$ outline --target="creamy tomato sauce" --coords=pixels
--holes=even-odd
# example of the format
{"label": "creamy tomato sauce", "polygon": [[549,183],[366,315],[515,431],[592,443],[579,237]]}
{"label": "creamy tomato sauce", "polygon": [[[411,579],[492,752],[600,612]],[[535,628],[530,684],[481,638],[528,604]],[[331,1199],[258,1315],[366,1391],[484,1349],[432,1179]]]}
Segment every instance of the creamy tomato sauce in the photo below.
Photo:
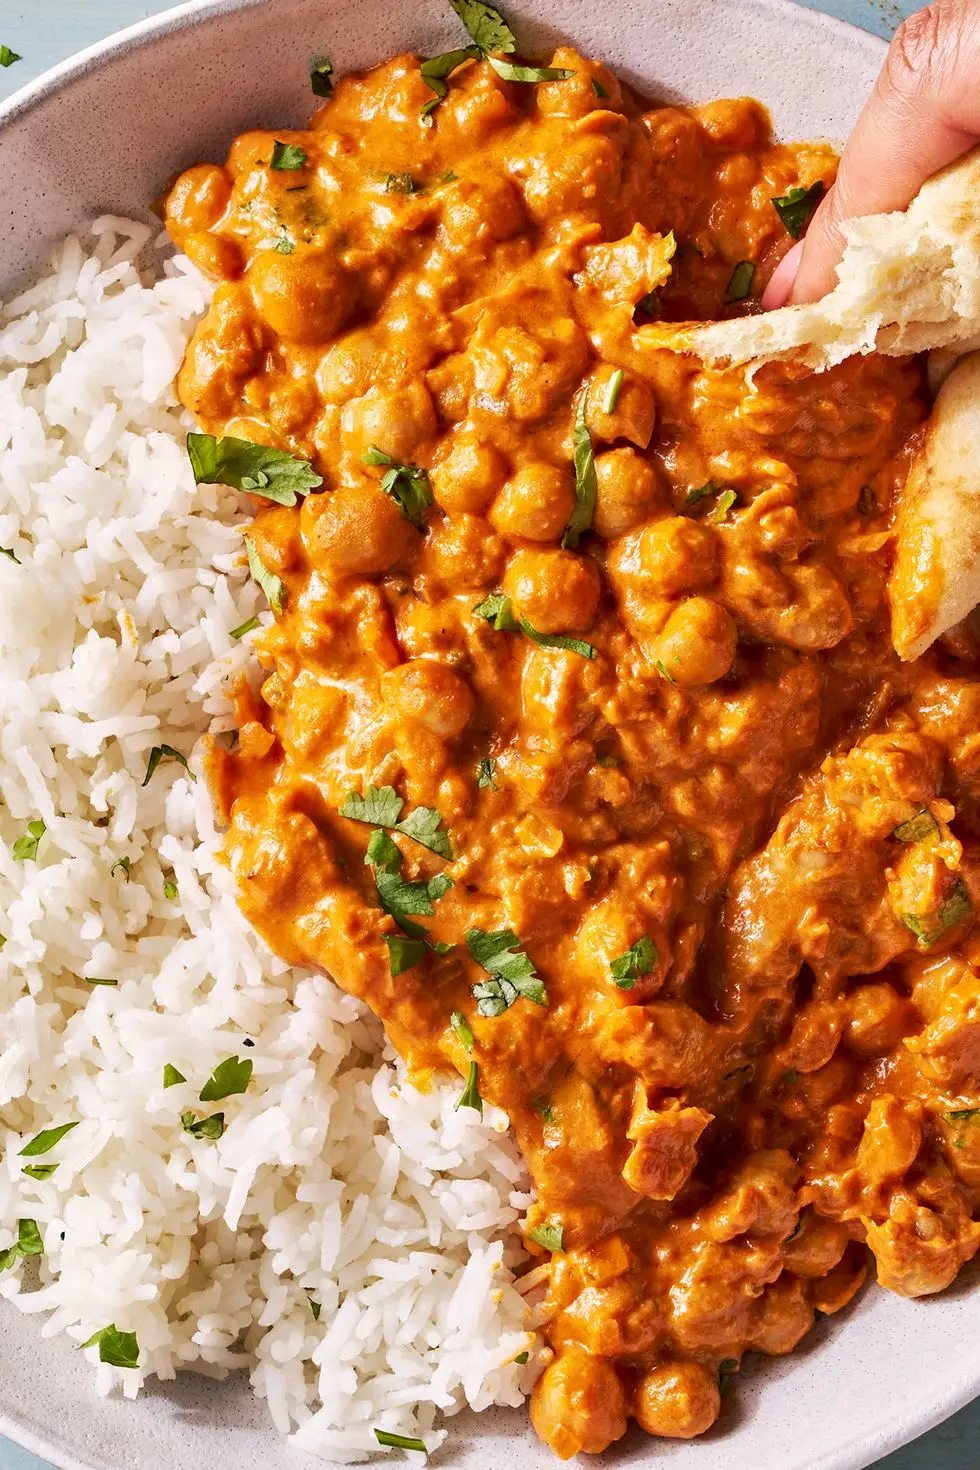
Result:
{"label": "creamy tomato sauce", "polygon": [[[212,769],[245,913],[284,958],[326,969],[379,1015],[420,1082],[448,1067],[509,1113],[536,1184],[528,1248],[550,1264],[544,1314],[553,1357],[533,1394],[533,1424],[560,1456],[604,1449],[634,1417],[650,1434],[688,1437],[707,1429],[720,1411],[720,1385],[748,1350],[781,1355],[860,1287],[871,1248],[882,1285],[911,1296],[943,1288],[978,1247],[980,1017],[973,937],[980,711],[976,646],[967,630],[910,667],[890,651],[885,600],[892,512],[924,414],[917,363],[865,357],[819,377],[785,366],[715,372],[647,346],[642,323],[748,311],[791,239],[771,199],[834,177],[828,149],[775,144],[763,108],[746,99],[687,109],[642,104],[604,67],[563,47],[552,60],[572,77],[527,87],[502,80],[485,60],[457,70],[427,129],[419,114],[434,95],[408,55],[343,82],[306,131],[244,134],[222,165],[198,165],[179,178],[166,205],[171,235],[220,284],[179,375],[180,396],[206,430],[278,447],[314,464],[324,484],[291,507],[256,498],[250,539],[282,612],[255,643],[265,673],[259,696],[240,690],[238,749],[214,751]],[[587,502],[589,444],[594,454],[594,509]]]}

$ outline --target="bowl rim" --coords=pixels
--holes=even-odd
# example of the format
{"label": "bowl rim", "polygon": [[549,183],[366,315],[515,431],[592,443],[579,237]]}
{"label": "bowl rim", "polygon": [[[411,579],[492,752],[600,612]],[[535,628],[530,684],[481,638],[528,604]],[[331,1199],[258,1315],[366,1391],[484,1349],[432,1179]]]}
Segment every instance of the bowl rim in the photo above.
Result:
{"label": "bowl rim", "polygon": [[[113,61],[174,32],[190,28],[219,17],[274,3],[276,0],[186,0],[125,27],[79,51],[25,83],[0,104],[0,130],[28,115],[63,88]],[[839,1449],[828,1451],[813,1463],[812,1470],[860,1470],[923,1435],[980,1395],[980,1358],[972,1367],[967,1365],[941,1398],[928,1405],[910,1403],[900,1421],[886,1416],[875,1421],[842,1455]],[[871,58],[883,59],[889,43],[875,34],[824,11],[797,4],[794,0],[739,0],[746,7],[782,14],[787,20],[825,30],[842,45],[862,47]],[[41,1458],[57,1453],[59,1470],[97,1470],[91,1463],[56,1448],[26,1422],[17,1420],[0,1405],[0,1435]]]}

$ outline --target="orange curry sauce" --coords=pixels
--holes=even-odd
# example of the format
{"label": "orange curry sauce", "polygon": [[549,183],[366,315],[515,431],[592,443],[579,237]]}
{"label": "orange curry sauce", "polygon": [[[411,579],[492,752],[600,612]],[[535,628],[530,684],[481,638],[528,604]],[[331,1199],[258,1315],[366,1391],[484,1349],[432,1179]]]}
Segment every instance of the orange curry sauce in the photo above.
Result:
{"label": "orange curry sauce", "polygon": [[[553,1247],[544,1329],[555,1356],[537,1383],[530,1412],[539,1435],[562,1456],[603,1450],[634,1418],[653,1435],[696,1436],[719,1415],[719,1384],[749,1350],[782,1355],[860,1287],[870,1246],[882,1285],[910,1296],[942,1289],[978,1247],[980,994],[969,927],[977,877],[980,696],[974,645],[966,631],[910,667],[889,647],[885,595],[892,511],[925,412],[917,363],[869,357],[816,377],[786,366],[718,372],[644,345],[644,319],[710,318],[756,308],[759,288],[791,241],[770,200],[834,174],[828,149],[774,144],[764,109],[750,100],[648,109],[602,67],[563,47],[552,62],[573,76],[535,86],[505,82],[482,60],[457,70],[427,129],[419,114],[433,95],[409,55],[342,82],[306,132],[246,133],[223,165],[192,167],[171,190],[166,215],[173,239],[220,283],[179,374],[179,394],[205,430],[273,445],[314,462],[324,484],[291,509],[254,499],[253,551],[282,586],[282,615],[254,641],[265,672],[260,696],[241,691],[238,749],[213,751],[212,771],[245,914],[288,962],[321,967],[378,1013],[420,1084],[453,1067],[509,1113],[538,1190],[528,1227]],[[407,819],[422,806],[438,813],[451,860],[396,832],[365,862],[373,825],[339,815],[346,799],[391,786]],[[495,1015],[481,1015],[474,986],[506,991],[466,946],[471,931],[513,931],[509,973],[541,980]],[[573,441],[582,392],[599,485],[592,523],[574,546],[560,544],[576,503]],[[416,894],[436,874],[428,914],[408,920],[450,952],[409,945],[375,883],[386,863]],[[386,461],[425,469],[434,503],[409,518],[382,485]],[[734,266],[756,263],[751,298],[725,305]],[[509,598],[500,628],[473,609],[497,591]],[[300,149],[302,163],[272,168],[274,142]]]}

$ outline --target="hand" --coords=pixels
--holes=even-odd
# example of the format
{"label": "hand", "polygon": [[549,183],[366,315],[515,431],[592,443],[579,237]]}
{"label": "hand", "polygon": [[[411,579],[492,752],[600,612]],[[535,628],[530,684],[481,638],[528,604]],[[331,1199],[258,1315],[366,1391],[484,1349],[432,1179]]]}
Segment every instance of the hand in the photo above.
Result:
{"label": "hand", "polygon": [[980,139],[980,0],[939,0],[909,17],[897,31],[874,89],[844,149],[837,180],[817,210],[804,240],[790,250],[772,276],[761,301],[767,309],[789,303],[815,301],[833,288],[844,244],[839,227],[841,220],[906,208],[923,183],[937,170],[964,154]]}

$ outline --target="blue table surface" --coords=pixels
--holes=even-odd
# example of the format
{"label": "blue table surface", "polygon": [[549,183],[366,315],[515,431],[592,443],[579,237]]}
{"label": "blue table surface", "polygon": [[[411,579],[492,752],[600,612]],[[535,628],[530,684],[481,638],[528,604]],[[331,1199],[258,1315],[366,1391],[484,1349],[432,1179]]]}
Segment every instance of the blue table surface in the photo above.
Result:
{"label": "blue table surface", "polygon": [[[0,100],[47,68],[114,31],[162,10],[167,6],[148,0],[21,0],[0,0],[0,42],[21,54],[22,60],[0,72]],[[980,1465],[980,1399],[911,1445],[880,1461],[877,1470],[961,1470]],[[820,9],[888,38],[904,15],[919,7],[916,0],[821,0],[801,0],[811,8]],[[45,1462],[6,1441],[0,1440],[0,1470],[44,1470]]]}

